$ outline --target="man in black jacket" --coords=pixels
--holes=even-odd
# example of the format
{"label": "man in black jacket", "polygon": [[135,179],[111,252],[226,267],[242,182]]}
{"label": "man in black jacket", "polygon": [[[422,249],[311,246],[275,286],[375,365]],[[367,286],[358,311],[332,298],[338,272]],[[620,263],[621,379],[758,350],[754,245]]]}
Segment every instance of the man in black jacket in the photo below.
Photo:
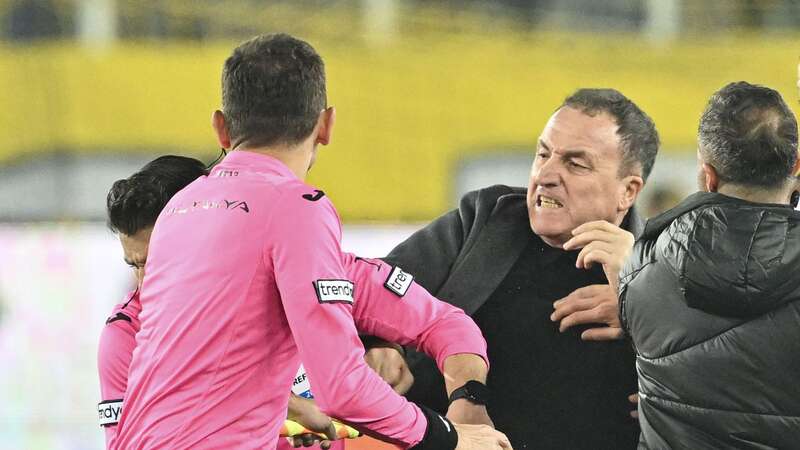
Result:
{"label": "man in black jacket", "polygon": [[640,449],[787,449],[800,447],[800,314],[800,214],[789,205],[795,185],[792,175],[797,171],[798,129],[796,119],[776,90],[740,82],[729,84],[713,95],[699,123],[699,192],[687,198],[679,206],[649,221],[619,279],[622,320],[636,347],[640,392],[639,414],[642,431]]}
{"label": "man in black jacket", "polygon": [[631,408],[625,397],[636,391],[634,356],[627,341],[617,340],[621,335],[616,295],[607,282],[606,271],[619,269],[640,230],[640,222],[632,207],[652,168],[659,144],[653,121],[621,93],[610,89],[583,89],[570,96],[553,115],[539,137],[528,189],[495,186],[466,194],[458,209],[445,214],[395,248],[384,260],[414,275],[417,281],[441,299],[463,308],[478,323],[486,337],[492,366],[487,381],[489,392],[475,384],[447,394],[432,361],[412,352],[407,359],[416,379],[407,397],[446,412],[451,419],[471,423],[489,421],[484,403],[488,402],[488,412],[498,429],[506,433],[515,448],[558,449],[634,449],[638,440],[638,425],[628,416]]}

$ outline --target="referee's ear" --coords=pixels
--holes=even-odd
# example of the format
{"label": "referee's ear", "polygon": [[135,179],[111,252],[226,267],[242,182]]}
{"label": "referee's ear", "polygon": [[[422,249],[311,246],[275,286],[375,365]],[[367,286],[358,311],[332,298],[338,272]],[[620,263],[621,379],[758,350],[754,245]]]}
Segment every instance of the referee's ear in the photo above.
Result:
{"label": "referee's ear", "polygon": [[227,150],[230,150],[231,142],[226,121],[224,114],[221,110],[215,110],[212,116],[212,126],[217,136],[218,142],[221,147]]}
{"label": "referee's ear", "polygon": [[315,144],[328,145],[332,137],[332,133],[335,122],[336,113],[334,106],[329,106],[320,113],[317,126],[317,136],[315,140]]}

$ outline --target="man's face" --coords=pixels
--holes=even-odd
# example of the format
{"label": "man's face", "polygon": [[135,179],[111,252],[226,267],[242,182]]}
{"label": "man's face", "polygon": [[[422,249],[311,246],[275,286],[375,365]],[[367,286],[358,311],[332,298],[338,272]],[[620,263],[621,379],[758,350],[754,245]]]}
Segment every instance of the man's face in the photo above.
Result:
{"label": "man's face", "polygon": [[147,227],[132,235],[128,235],[123,233],[118,234],[123,249],[125,262],[133,269],[137,280],[137,285],[141,287],[144,275],[144,270],[148,252],[150,238],[153,228]]}
{"label": "man's face", "polygon": [[622,207],[622,198],[626,191],[625,180],[618,177],[622,157],[616,123],[607,113],[599,113],[592,117],[575,108],[565,107],[557,111],[550,119],[540,136],[534,161],[532,166],[527,196],[530,223],[533,231],[551,246],[559,247],[572,237],[571,231],[583,223],[598,220],[604,220],[619,225],[627,209]]}

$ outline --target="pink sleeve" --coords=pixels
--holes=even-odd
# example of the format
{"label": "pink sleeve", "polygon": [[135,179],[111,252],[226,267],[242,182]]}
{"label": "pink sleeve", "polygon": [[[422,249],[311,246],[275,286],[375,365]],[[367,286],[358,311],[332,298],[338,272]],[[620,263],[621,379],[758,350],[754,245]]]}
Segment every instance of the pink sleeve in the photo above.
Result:
{"label": "pink sleeve", "polygon": [[125,320],[116,320],[107,324],[101,332],[98,350],[98,367],[101,395],[101,404],[98,408],[98,414],[105,413],[106,419],[115,423],[104,427],[107,448],[111,448],[111,443],[116,436],[117,427],[116,422],[121,411],[117,409],[119,401],[123,399],[127,385],[128,371],[135,346],[135,332],[131,323]]}
{"label": "pink sleeve", "polygon": [[347,422],[361,426],[407,446],[412,446],[422,440],[427,427],[427,421],[420,409],[397,394],[363,361],[364,351],[352,318],[353,291],[358,295],[359,286],[347,277],[343,268],[340,247],[340,227],[336,213],[326,197],[316,201],[304,200],[300,194],[285,193],[268,228],[268,253],[289,326],[313,388],[316,401],[323,412]]}
{"label": "pink sleeve", "polygon": [[359,287],[353,313],[357,328],[364,333],[373,335],[385,340],[403,345],[413,345],[434,359],[442,372],[444,360],[451,355],[462,353],[476,354],[485,360],[488,368],[487,345],[480,330],[471,318],[459,308],[438,300],[413,280],[413,276],[404,272],[398,267],[392,267],[380,260],[358,258],[351,254],[345,254],[343,260],[346,272]]}

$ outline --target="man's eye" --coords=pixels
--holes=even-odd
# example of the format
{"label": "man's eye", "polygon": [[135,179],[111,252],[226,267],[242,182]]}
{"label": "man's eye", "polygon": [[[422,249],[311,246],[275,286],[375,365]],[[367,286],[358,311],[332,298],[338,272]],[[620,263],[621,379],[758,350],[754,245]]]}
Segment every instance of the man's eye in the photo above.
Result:
{"label": "man's eye", "polygon": [[587,167],[583,165],[577,163],[573,161],[568,161],[567,164],[569,167],[583,169],[587,169]]}
{"label": "man's eye", "polygon": [[541,152],[540,151],[537,155],[537,157],[541,159],[545,159],[545,158],[549,157],[549,155],[545,153]]}

